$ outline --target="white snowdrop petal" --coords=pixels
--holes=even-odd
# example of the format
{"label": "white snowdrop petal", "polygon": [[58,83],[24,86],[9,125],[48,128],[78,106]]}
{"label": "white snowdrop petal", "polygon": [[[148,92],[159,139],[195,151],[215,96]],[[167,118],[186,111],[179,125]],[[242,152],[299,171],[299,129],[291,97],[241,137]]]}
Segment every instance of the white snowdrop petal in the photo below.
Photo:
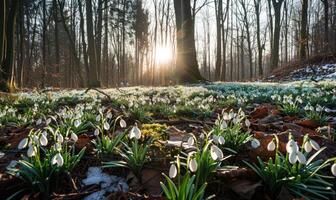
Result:
{"label": "white snowdrop petal", "polygon": [[223,120],[220,126],[220,129],[223,130],[227,128],[228,126],[225,120]]}
{"label": "white snowdrop petal", "polygon": [[64,160],[61,154],[59,153],[57,153],[52,159],[52,163],[53,165],[57,164],[58,168],[59,167],[63,166],[64,162]]}
{"label": "white snowdrop petal", "polygon": [[294,152],[298,152],[299,148],[297,144],[294,140],[290,140],[287,144],[286,147],[286,151],[289,153]]}
{"label": "white snowdrop petal", "polygon": [[35,149],[33,145],[29,145],[29,147],[27,151],[27,155],[28,157],[32,157],[35,156],[36,152],[35,153]]}
{"label": "white snowdrop petal", "polygon": [[71,138],[75,143],[76,141],[77,143],[78,137],[73,131],[71,134]]}
{"label": "white snowdrop petal", "polygon": [[309,141],[313,149],[315,149],[317,151],[320,149],[320,145],[315,141],[311,139],[309,140],[311,141]]}
{"label": "white snowdrop petal", "polygon": [[101,116],[99,115],[96,116],[96,120],[98,123],[101,119]]}
{"label": "white snowdrop petal", "polygon": [[310,142],[306,142],[304,146],[305,151],[309,153],[310,152],[312,151],[312,144],[311,146]]}
{"label": "white snowdrop petal", "polygon": [[175,178],[177,174],[177,168],[175,164],[173,164],[170,166],[169,173],[169,177],[171,178]]}
{"label": "white snowdrop petal", "polygon": [[63,143],[64,139],[62,135],[60,134],[58,134],[57,137],[57,142],[59,143]]}
{"label": "white snowdrop petal", "polygon": [[335,175],[336,177],[336,163],[334,163],[331,167],[331,171],[334,177]]}
{"label": "white snowdrop petal", "polygon": [[295,164],[297,160],[297,152],[292,152],[290,153],[289,154],[289,161],[291,164]]}
{"label": "white snowdrop petal", "polygon": [[220,148],[219,149],[216,145],[212,145],[210,149],[210,153],[213,160],[219,160],[223,158],[223,156],[224,158],[223,153]]}
{"label": "white snowdrop petal", "polygon": [[196,172],[197,170],[197,166],[198,168],[196,159],[191,159],[189,163],[189,168],[191,172]]}
{"label": "white snowdrop petal", "polygon": [[247,119],[246,118],[245,123],[246,127],[250,127],[251,124],[249,120]]}
{"label": "white snowdrop petal", "polygon": [[189,137],[187,143],[189,146],[193,146],[195,142],[193,137]]}
{"label": "white snowdrop petal", "polygon": [[225,144],[225,140],[223,136],[219,136],[218,139],[218,143],[221,145]]}
{"label": "white snowdrop petal", "polygon": [[260,145],[260,141],[256,139],[252,139],[254,140],[251,140],[251,144],[252,148],[257,149]]}
{"label": "white snowdrop petal", "polygon": [[26,148],[28,144],[28,138],[23,138],[25,139],[22,139],[18,145],[18,149],[20,150]]}
{"label": "white snowdrop petal", "polygon": [[132,138],[140,139],[141,137],[141,132],[139,128],[138,128],[136,124],[131,130],[129,136],[132,140]]}
{"label": "white snowdrop petal", "polygon": [[125,120],[121,119],[119,122],[121,128],[126,128],[127,125]]}
{"label": "white snowdrop petal", "polygon": [[300,164],[306,164],[307,161],[306,158],[303,153],[299,152],[297,152],[297,160],[298,160]]}
{"label": "white snowdrop petal", "polygon": [[268,151],[274,151],[276,147],[275,142],[272,140],[267,146]]}
{"label": "white snowdrop petal", "polygon": [[96,136],[100,135],[99,134],[99,129],[95,129],[94,134]]}
{"label": "white snowdrop petal", "polygon": [[77,128],[80,126],[81,122],[80,120],[75,120],[74,122],[74,126]]}
{"label": "white snowdrop petal", "polygon": [[110,124],[107,122],[105,122],[104,125],[103,125],[105,130],[109,130],[110,128]]}
{"label": "white snowdrop petal", "polygon": [[42,134],[39,140],[42,147],[43,146],[47,146],[48,142],[48,141],[47,137],[43,134]]}

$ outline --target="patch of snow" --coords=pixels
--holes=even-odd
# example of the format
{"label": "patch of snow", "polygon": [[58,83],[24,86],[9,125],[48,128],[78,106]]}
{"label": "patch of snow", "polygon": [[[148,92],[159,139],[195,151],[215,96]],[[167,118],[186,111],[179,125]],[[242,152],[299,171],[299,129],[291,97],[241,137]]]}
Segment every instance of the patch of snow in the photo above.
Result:
{"label": "patch of snow", "polygon": [[109,192],[110,193],[114,193],[119,191],[126,192],[129,190],[129,186],[123,178],[107,174],[102,172],[102,169],[99,167],[90,167],[88,170],[87,174],[87,178],[82,180],[82,182],[85,186],[92,185],[100,185],[101,189],[100,191],[91,194],[84,199],[86,200],[101,199],[105,199],[105,193]]}

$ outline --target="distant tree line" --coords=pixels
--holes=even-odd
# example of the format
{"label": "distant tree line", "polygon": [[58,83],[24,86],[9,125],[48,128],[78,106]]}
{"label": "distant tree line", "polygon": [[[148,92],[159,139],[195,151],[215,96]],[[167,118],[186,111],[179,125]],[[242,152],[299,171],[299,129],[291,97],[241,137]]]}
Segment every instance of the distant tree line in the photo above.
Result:
{"label": "distant tree line", "polygon": [[[37,87],[41,88],[50,86],[75,88],[80,87],[110,87],[132,85],[165,85],[175,83],[188,83],[202,81],[238,81],[253,80],[266,76],[271,70],[281,67],[294,60],[304,61],[316,55],[331,55],[336,53],[336,2],[332,0],[206,0],[50,0],[1,0],[0,8],[0,89],[7,91],[11,88]],[[175,53],[170,63],[159,63],[155,53],[159,47],[168,47]]]}

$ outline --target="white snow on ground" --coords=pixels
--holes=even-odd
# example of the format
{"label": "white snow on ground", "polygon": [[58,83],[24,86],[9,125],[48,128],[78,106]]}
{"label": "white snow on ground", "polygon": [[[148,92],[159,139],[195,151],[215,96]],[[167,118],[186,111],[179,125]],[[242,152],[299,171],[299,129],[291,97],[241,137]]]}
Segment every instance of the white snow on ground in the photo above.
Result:
{"label": "white snow on ground", "polygon": [[324,80],[329,81],[336,81],[336,64],[326,64],[322,65],[313,65],[304,67],[291,72],[288,74],[283,76],[279,75],[280,76],[273,75],[269,76],[266,80],[271,81],[290,81],[288,82],[297,81],[304,81],[309,80],[320,81]]}
{"label": "white snow on ground", "polygon": [[88,170],[87,174],[87,178],[82,180],[82,182],[85,186],[92,185],[100,185],[101,189],[101,190],[91,194],[83,199],[86,200],[102,200],[106,199],[104,195],[108,192],[109,193],[114,193],[119,191],[126,192],[130,189],[126,182],[123,178],[107,174],[102,172],[102,169],[99,167],[90,167]]}
{"label": "white snow on ground", "polygon": [[313,79],[317,81],[329,79],[336,80],[336,64],[324,64],[326,65],[316,66],[307,66],[307,67],[296,70],[290,73],[288,77],[286,77],[287,79],[295,81]]}

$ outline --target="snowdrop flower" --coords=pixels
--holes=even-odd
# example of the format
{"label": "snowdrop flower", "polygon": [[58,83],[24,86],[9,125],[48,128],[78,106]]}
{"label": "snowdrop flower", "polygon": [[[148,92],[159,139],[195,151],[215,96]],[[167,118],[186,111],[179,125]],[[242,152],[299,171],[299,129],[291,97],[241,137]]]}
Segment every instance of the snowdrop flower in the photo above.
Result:
{"label": "snowdrop flower", "polygon": [[28,157],[32,157],[36,155],[36,150],[34,146],[33,145],[29,145],[28,149],[27,154]]}
{"label": "snowdrop flower", "polygon": [[57,134],[56,142],[57,141],[59,143],[63,143],[64,139],[62,135],[61,134]]}
{"label": "snowdrop flower", "polygon": [[315,141],[311,139],[309,141],[310,145],[311,143],[312,148],[316,150],[316,151],[320,150],[320,145]]}
{"label": "snowdrop flower", "polygon": [[76,141],[77,143],[78,137],[73,131],[71,134],[71,138],[75,143]]}
{"label": "snowdrop flower", "polygon": [[257,149],[260,145],[260,141],[254,138],[255,139],[251,140],[251,144],[252,148]]}
{"label": "snowdrop flower", "polygon": [[196,159],[192,158],[194,159],[192,159],[189,161],[189,165],[188,166],[191,172],[196,172],[197,170],[197,166],[198,168]]}
{"label": "snowdrop flower", "polygon": [[108,112],[106,117],[109,119],[113,118],[112,117],[112,113],[110,112]]}
{"label": "snowdrop flower", "polygon": [[239,121],[238,117],[236,117],[232,119],[232,122],[235,124],[239,123]]}
{"label": "snowdrop flower", "polygon": [[110,124],[107,122],[105,122],[103,126],[105,130],[109,130],[110,128]]}
{"label": "snowdrop flower", "polygon": [[227,128],[228,126],[226,122],[226,121],[223,120],[220,126],[220,129],[223,130]]}
{"label": "snowdrop flower", "polygon": [[193,137],[189,137],[187,143],[189,146],[193,146],[195,143],[195,141]]}
{"label": "snowdrop flower", "polygon": [[42,147],[43,146],[47,146],[48,142],[48,140],[45,134],[41,134],[41,136],[39,140],[39,141]]}
{"label": "snowdrop flower", "polygon": [[301,164],[306,164],[307,160],[306,162],[306,156],[305,158],[304,154],[299,151],[294,151],[290,153],[289,154],[289,161],[291,164],[295,164],[297,161]]}
{"label": "snowdrop flower", "polygon": [[82,121],[78,119],[74,121],[74,126],[77,128],[80,126],[81,122]]}
{"label": "snowdrop flower", "polygon": [[134,138],[139,139],[141,138],[141,132],[137,125],[134,125],[129,134],[130,139]]}
{"label": "snowdrop flower", "polygon": [[223,120],[228,121],[230,120],[230,118],[228,114],[228,113],[225,112],[223,115]]}
{"label": "snowdrop flower", "polygon": [[22,139],[18,145],[18,149],[20,150],[26,148],[28,144],[28,138],[23,138],[25,139]]}
{"label": "snowdrop flower", "polygon": [[230,121],[233,117],[234,119],[234,115],[235,116],[233,112],[230,112],[228,115]]}
{"label": "snowdrop flower", "polygon": [[335,175],[336,177],[336,163],[334,163],[331,167],[331,171],[334,177]]}
{"label": "snowdrop flower", "polygon": [[99,134],[99,129],[95,129],[94,134],[96,136],[100,135]]}
{"label": "snowdrop flower", "polygon": [[37,126],[41,124],[42,123],[42,119],[41,118],[37,120],[36,123]]}
{"label": "snowdrop flower", "polygon": [[247,119],[246,118],[245,123],[246,127],[250,127],[251,124],[249,120]]}
{"label": "snowdrop flower", "polygon": [[287,142],[286,147],[286,151],[289,153],[296,152],[300,149],[299,148],[297,144],[293,139],[291,139]]}
{"label": "snowdrop flower", "polygon": [[318,105],[317,104],[316,110],[317,112],[321,112],[323,110],[322,106]]}
{"label": "snowdrop flower", "polygon": [[177,168],[175,164],[173,164],[170,166],[169,173],[169,177],[171,178],[175,178],[177,174]]}
{"label": "snowdrop flower", "polygon": [[57,164],[58,168],[59,167],[63,166],[64,162],[62,155],[59,153],[57,153],[52,159],[52,161],[51,161],[53,165]]}
{"label": "snowdrop flower", "polygon": [[37,135],[33,135],[33,140],[35,143],[39,143],[39,137]]}
{"label": "snowdrop flower", "polygon": [[311,152],[312,150],[312,146],[310,142],[308,141],[304,144],[304,148],[307,153]]}
{"label": "snowdrop flower", "polygon": [[223,153],[220,148],[219,149],[216,145],[212,145],[210,149],[211,156],[213,160],[221,160],[223,157]]}
{"label": "snowdrop flower", "polygon": [[96,121],[99,122],[101,120],[101,116],[98,114],[96,117]]}
{"label": "snowdrop flower", "polygon": [[126,128],[127,125],[125,120],[121,119],[120,119],[119,123],[121,128]]}
{"label": "snowdrop flower", "polygon": [[267,150],[270,151],[274,151],[276,147],[276,145],[273,139],[267,146]]}
{"label": "snowdrop flower", "polygon": [[323,109],[326,110],[324,111],[328,113],[331,112],[331,109],[327,108]]}
{"label": "snowdrop flower", "polygon": [[218,139],[218,144],[223,145],[225,142],[225,140],[223,136],[219,136]]}

